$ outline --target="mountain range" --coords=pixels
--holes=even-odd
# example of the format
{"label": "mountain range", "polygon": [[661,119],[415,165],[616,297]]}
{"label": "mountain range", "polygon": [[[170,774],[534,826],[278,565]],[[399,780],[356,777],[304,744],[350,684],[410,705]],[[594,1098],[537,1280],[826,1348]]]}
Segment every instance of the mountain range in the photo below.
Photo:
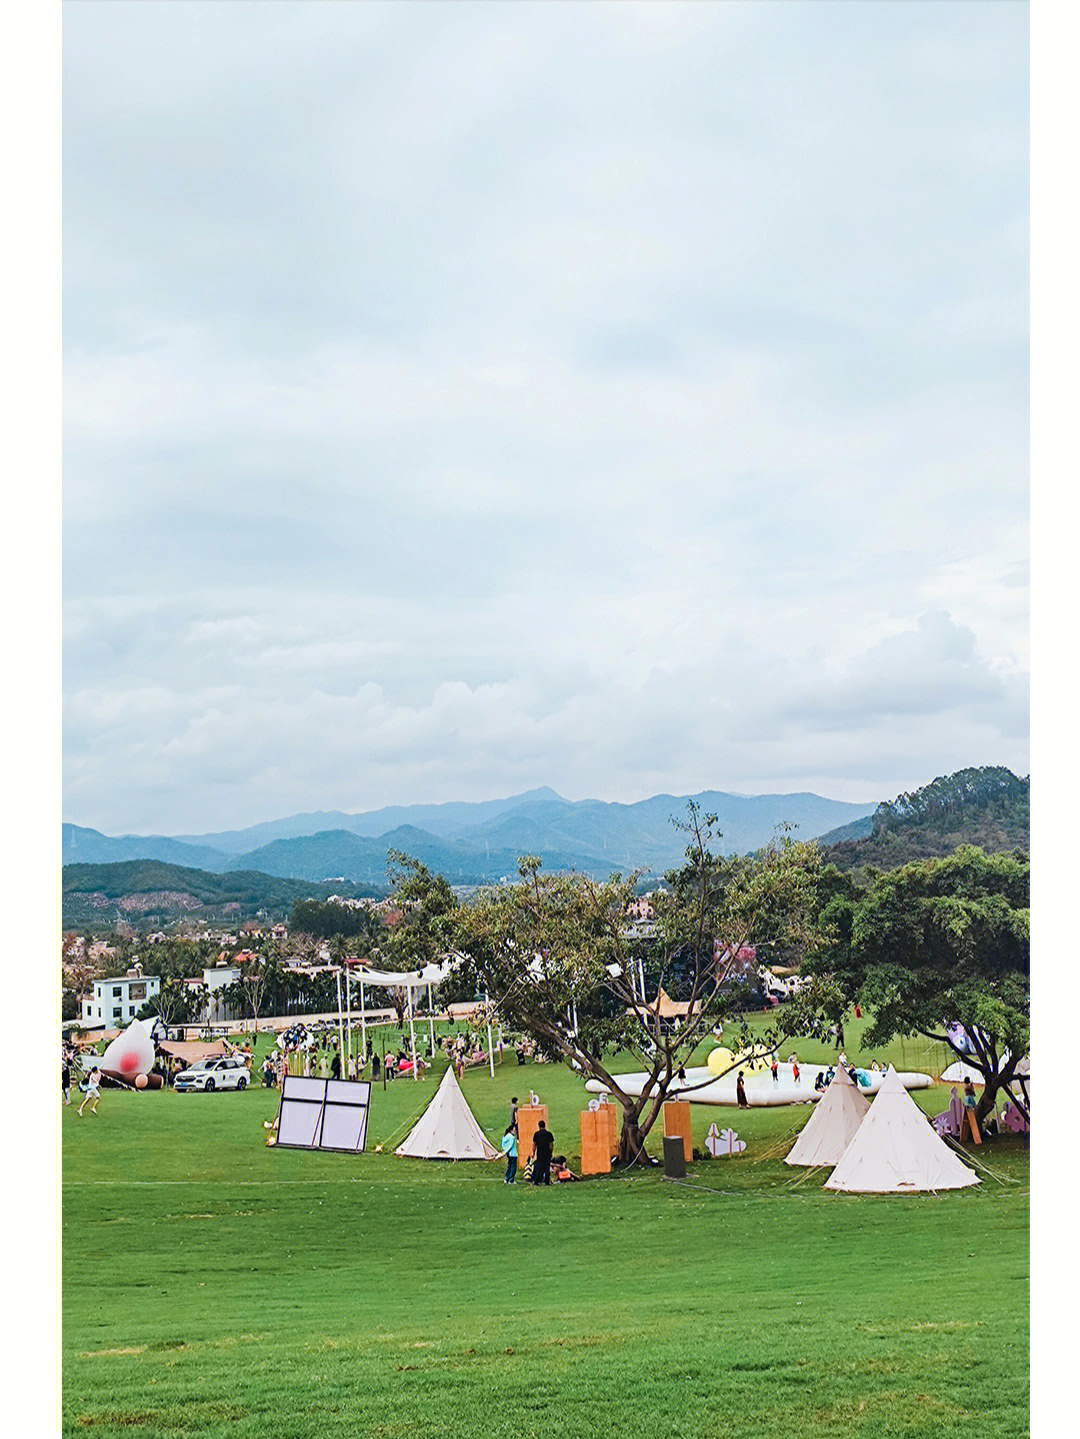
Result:
{"label": "mountain range", "polygon": [[405,851],[458,885],[483,883],[514,875],[520,854],[541,854],[548,869],[575,869],[600,876],[642,865],[657,874],[681,862],[687,838],[672,822],[685,818],[690,799],[705,813],[718,815],[719,847],[729,853],[751,853],[769,840],[781,824],[792,824],[798,838],[811,838],[870,818],[876,805],[843,802],[808,793],[750,796],[710,791],[691,796],[657,795],[630,805],[596,800],[568,801],[546,787],[498,800],[390,807],[354,814],[335,811],[300,814],[239,830],[172,836],[109,835],[65,822],[62,837],[63,864],[104,864],[135,860],[154,860],[217,873],[248,871],[315,882],[339,879],[366,884],[385,884],[388,850]]}

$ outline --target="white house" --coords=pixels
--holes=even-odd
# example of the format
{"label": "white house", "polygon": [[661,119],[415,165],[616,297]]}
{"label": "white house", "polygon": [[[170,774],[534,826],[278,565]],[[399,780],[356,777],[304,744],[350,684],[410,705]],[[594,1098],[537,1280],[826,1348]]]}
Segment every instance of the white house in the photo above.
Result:
{"label": "white house", "polygon": [[148,1000],[160,992],[160,977],[144,976],[140,965],[136,963],[123,977],[94,980],[91,996],[82,1000],[82,1021],[87,1024],[115,1028],[129,1023]]}
{"label": "white house", "polygon": [[203,982],[206,992],[206,1005],[205,1018],[207,1023],[219,1023],[233,1016],[227,1012],[221,991],[237,982],[241,976],[241,968],[237,965],[219,963],[211,967],[203,968]]}

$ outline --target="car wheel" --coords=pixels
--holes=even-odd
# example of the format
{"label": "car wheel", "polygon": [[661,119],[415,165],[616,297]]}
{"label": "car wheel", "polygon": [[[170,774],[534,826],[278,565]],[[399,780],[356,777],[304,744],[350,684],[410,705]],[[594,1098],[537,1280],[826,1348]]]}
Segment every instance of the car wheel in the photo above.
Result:
{"label": "car wheel", "polygon": [[215,1088],[215,1082],[213,1078],[208,1078],[206,1083],[205,1088],[207,1092],[213,1091]]}
{"label": "car wheel", "polygon": [[246,1089],[247,1081],[246,1077],[242,1076],[238,1079],[236,1087],[239,1090]]}

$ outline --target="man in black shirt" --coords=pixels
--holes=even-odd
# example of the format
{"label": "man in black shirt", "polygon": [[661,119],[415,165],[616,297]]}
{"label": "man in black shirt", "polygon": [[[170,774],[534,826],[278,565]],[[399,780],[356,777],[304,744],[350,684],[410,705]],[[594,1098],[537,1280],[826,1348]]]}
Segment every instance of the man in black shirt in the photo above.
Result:
{"label": "man in black shirt", "polygon": [[550,1167],[554,1143],[552,1134],[547,1130],[545,1121],[540,1120],[538,1129],[533,1136],[534,1157],[532,1179],[533,1185],[545,1184],[550,1185]]}

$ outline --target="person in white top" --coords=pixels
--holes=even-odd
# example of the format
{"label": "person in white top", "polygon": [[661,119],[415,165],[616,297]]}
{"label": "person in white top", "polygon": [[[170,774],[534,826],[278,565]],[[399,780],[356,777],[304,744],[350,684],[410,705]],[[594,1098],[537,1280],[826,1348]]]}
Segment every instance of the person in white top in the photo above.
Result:
{"label": "person in white top", "polygon": [[84,1097],[77,1111],[77,1117],[82,1117],[83,1111],[87,1104],[90,1104],[91,1113],[96,1115],[100,1092],[101,1070],[95,1065],[90,1072],[85,1085]]}

